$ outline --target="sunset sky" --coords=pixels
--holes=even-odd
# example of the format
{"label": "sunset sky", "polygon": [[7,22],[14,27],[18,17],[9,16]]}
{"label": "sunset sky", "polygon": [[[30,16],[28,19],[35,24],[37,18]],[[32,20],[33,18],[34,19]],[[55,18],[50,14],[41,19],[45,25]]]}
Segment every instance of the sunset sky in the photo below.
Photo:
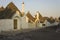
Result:
{"label": "sunset sky", "polygon": [[[58,17],[60,16],[60,0],[24,0],[25,6],[25,13],[28,11],[30,11],[32,15],[35,15],[37,10],[38,11],[41,13],[41,15],[46,16],[47,16],[51,17],[49,16]],[[20,12],[21,10],[22,5],[21,7],[22,0],[0,0],[0,8],[2,6],[6,7],[8,3],[9,4],[11,2],[12,2],[19,8]]]}

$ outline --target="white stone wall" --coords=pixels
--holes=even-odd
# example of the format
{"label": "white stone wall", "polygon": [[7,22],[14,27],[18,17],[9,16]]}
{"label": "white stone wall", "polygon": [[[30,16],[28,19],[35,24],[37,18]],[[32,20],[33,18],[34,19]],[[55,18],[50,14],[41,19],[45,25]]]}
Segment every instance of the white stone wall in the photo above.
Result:
{"label": "white stone wall", "polygon": [[11,19],[0,19],[0,31],[8,31],[13,30],[13,20]]}

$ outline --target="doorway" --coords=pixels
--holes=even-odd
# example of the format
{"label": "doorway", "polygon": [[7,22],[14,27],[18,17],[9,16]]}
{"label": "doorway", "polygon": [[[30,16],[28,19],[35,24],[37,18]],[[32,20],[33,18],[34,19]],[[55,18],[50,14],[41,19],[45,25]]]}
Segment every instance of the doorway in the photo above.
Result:
{"label": "doorway", "polygon": [[14,19],[14,29],[17,29],[17,19]]}

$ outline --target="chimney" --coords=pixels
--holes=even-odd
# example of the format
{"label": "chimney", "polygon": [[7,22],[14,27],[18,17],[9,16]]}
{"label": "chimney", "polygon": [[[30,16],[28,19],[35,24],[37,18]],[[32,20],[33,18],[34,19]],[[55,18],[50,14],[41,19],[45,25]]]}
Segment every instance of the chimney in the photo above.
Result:
{"label": "chimney", "polygon": [[24,0],[22,3],[22,17],[24,14]]}

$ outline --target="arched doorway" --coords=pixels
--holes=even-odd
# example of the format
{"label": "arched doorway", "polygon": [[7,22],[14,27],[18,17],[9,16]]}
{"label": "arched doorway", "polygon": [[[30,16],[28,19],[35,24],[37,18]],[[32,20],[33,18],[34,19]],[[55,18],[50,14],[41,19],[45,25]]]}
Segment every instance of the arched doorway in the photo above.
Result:
{"label": "arched doorway", "polygon": [[14,29],[18,29],[19,27],[19,16],[15,16],[13,21],[14,23]]}

